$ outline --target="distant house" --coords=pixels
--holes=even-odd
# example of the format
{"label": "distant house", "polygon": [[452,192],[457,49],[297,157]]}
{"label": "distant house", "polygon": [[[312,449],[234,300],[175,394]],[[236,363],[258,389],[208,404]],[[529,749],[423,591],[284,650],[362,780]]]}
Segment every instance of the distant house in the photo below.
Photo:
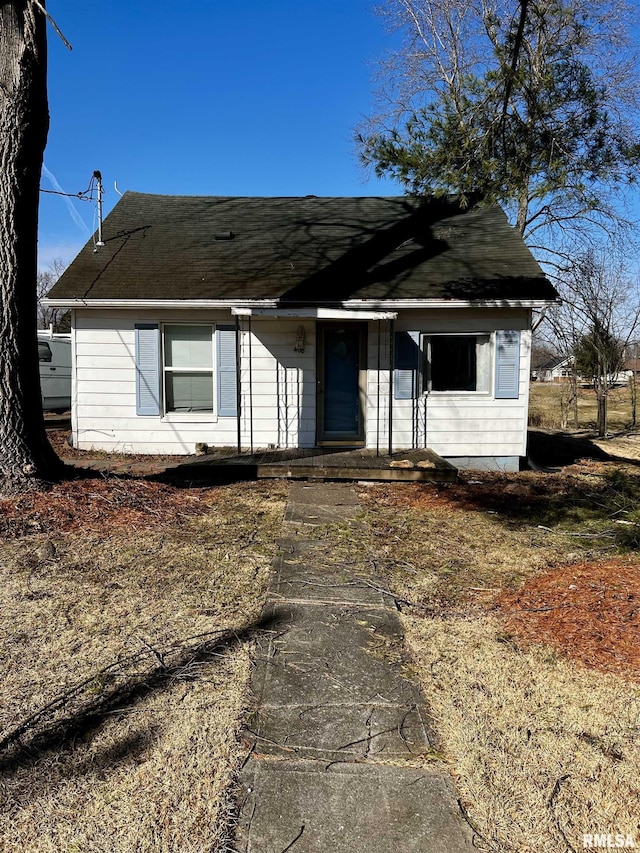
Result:
{"label": "distant house", "polygon": [[553,358],[549,359],[532,370],[532,380],[542,382],[564,382],[569,380],[572,374],[573,366],[572,359],[568,357],[563,358]]}
{"label": "distant house", "polygon": [[126,193],[104,223],[102,247],[88,243],[50,292],[48,304],[72,309],[74,399],[72,429],[74,446],[139,453],[193,453],[196,443],[247,448],[332,446],[405,449],[428,447],[460,466],[514,469],[525,454],[532,310],[555,303],[557,294],[499,207],[466,209],[450,202],[409,198],[258,198],[176,197]]}
{"label": "distant house", "polygon": [[623,373],[626,379],[634,378],[636,379],[640,378],[640,358],[636,357],[632,357],[625,360],[621,373]]}

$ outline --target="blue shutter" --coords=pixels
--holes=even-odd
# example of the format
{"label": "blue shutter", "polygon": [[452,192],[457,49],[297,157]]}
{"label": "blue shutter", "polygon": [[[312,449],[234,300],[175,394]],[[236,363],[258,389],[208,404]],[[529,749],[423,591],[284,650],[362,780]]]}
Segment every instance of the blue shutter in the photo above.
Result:
{"label": "blue shutter", "polygon": [[520,345],[520,331],[498,331],[496,335],[496,361],[495,384],[495,399],[517,399],[519,395],[519,367]]}
{"label": "blue shutter", "polygon": [[237,372],[236,349],[236,331],[234,326],[224,326],[218,325],[216,329],[217,365],[217,415],[224,417],[237,417]]}
{"label": "blue shutter", "polygon": [[394,399],[412,399],[418,396],[419,359],[420,349],[420,332],[396,332],[394,344]]}
{"label": "blue shutter", "polygon": [[160,381],[159,358],[159,328],[157,324],[135,324],[136,402],[136,414],[144,416],[160,416]]}

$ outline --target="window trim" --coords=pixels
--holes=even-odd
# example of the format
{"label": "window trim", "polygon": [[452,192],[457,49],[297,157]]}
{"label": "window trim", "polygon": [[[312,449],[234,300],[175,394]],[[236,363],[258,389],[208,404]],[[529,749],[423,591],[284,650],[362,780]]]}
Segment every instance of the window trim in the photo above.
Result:
{"label": "window trim", "polygon": [[[435,396],[439,398],[484,398],[489,399],[493,397],[494,389],[495,357],[495,332],[485,331],[462,331],[458,332],[421,332],[420,345],[422,355],[418,381],[419,381],[420,397]],[[482,390],[433,390],[431,386],[431,339],[445,337],[483,338],[487,340],[489,348],[488,387]]]}
{"label": "window trim", "polygon": [[[217,400],[216,322],[212,321],[207,322],[203,321],[187,322],[183,320],[171,320],[160,323],[161,339],[161,391],[162,411],[161,420],[170,423],[180,423],[199,422],[214,423],[218,422]],[[205,327],[211,329],[212,368],[202,368],[176,369],[166,365],[166,342],[165,329],[172,326],[193,327]],[[212,379],[212,409],[207,411],[189,412],[168,411],[167,406],[166,374],[175,372],[190,373],[211,373]]]}

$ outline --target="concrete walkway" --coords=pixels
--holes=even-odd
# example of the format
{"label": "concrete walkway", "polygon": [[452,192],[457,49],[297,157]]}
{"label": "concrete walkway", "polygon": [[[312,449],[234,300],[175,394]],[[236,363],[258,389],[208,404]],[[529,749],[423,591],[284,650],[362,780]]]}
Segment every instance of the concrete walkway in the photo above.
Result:
{"label": "concrete walkway", "polygon": [[242,774],[243,797],[235,849],[244,853],[284,853],[392,851],[399,853],[459,853],[472,850],[470,830],[461,818],[449,778],[439,763],[426,760],[432,751],[423,699],[402,668],[402,627],[393,603],[377,590],[357,580],[357,565],[339,561],[321,526],[331,521],[356,521],[360,506],[351,485],[293,482],[290,486],[283,536],[265,615],[273,619],[274,631],[259,651],[252,681],[258,707],[246,733],[255,745]]}

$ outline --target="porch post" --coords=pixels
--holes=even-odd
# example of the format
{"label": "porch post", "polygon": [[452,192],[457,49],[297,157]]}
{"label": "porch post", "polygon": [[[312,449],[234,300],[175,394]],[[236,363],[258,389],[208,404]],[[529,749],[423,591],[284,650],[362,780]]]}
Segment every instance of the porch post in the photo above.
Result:
{"label": "porch post", "polygon": [[382,328],[380,319],[378,319],[377,324],[377,397],[376,420],[376,456],[380,456],[380,382],[381,360],[381,332]]}
{"label": "porch post", "polygon": [[254,451],[253,420],[253,408],[252,385],[252,322],[251,315],[249,315],[248,324],[249,346],[249,404],[250,426],[250,449],[252,456]]}
{"label": "porch post", "polygon": [[394,355],[394,344],[395,322],[392,318],[389,321],[389,407],[388,438],[388,450],[390,457],[393,452],[393,401],[394,379],[393,375]]}
{"label": "porch post", "polygon": [[236,314],[235,321],[236,355],[236,393],[237,415],[237,453],[241,454],[241,381],[240,370],[241,366],[240,343],[240,325],[239,316]]}

